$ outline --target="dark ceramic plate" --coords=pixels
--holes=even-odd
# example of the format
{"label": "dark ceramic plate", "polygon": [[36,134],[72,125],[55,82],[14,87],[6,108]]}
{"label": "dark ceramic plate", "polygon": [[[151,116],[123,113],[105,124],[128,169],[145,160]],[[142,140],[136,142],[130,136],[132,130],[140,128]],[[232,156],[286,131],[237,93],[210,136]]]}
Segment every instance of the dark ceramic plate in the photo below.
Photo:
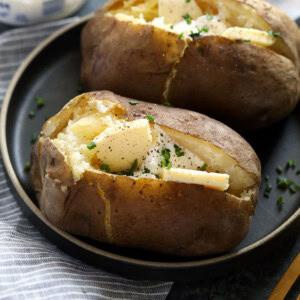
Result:
{"label": "dark ceramic plate", "polygon": [[[78,84],[80,80],[80,32],[87,19],[84,19],[57,32],[37,48],[33,52],[18,70],[9,87],[3,106],[1,118],[1,149],[4,162],[16,194],[16,198],[31,221],[51,240],[64,250],[88,263],[128,277],[139,279],[168,280],[180,281],[212,277],[239,267],[244,264],[256,259],[264,253],[270,253],[270,247],[281,232],[288,232],[292,223],[298,223],[300,212],[300,199],[299,194],[292,194],[288,191],[280,191],[274,188],[269,199],[263,197],[263,193],[266,183],[262,184],[261,194],[251,229],[245,240],[233,251],[219,256],[211,257],[182,258],[160,255],[138,250],[110,246],[97,242],[67,234],[50,224],[41,214],[35,203],[35,197],[29,183],[28,173],[24,171],[24,164],[29,160],[32,134],[39,132],[46,118],[58,112],[64,104],[78,94]],[[263,176],[269,175],[271,182],[275,188],[277,175],[275,170],[278,165],[285,167],[288,158],[296,159],[300,164],[300,106],[295,112],[287,119],[273,127],[245,136],[257,152],[262,162]],[[46,100],[46,106],[39,110],[34,119],[28,119],[28,112],[35,107],[35,96],[39,96]],[[281,210],[277,207],[276,200],[282,193],[286,200]],[[287,177],[297,180],[296,171],[290,169],[283,171]]]}

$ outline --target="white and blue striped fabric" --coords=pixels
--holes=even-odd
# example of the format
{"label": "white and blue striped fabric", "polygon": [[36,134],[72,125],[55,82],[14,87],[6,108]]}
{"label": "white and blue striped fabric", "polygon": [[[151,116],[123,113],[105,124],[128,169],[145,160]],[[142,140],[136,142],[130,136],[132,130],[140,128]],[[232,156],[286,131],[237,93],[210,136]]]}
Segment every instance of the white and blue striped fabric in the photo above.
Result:
{"label": "white and blue striped fabric", "polygon": [[[65,300],[72,299],[149,299],[158,300],[166,298],[173,283],[161,282],[139,282],[126,279],[84,264],[59,250],[55,245],[50,243],[25,217],[15,201],[7,184],[7,179],[4,173],[4,167],[1,160],[0,165],[0,299],[37,299],[41,300],[52,299],[61,299]],[[1,104],[11,79],[18,67],[35,46],[56,30],[74,20],[74,18],[46,24],[8,31],[0,36],[0,98]]]}

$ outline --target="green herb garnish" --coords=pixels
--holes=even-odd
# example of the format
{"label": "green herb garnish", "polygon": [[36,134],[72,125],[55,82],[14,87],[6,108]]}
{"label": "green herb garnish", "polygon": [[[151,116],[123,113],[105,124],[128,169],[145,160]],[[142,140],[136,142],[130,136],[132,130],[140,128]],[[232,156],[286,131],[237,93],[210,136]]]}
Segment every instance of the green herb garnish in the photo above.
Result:
{"label": "green herb garnish", "polygon": [[213,16],[212,15],[206,14],[207,21],[208,19],[209,21],[213,19]]}
{"label": "green herb garnish", "polygon": [[300,170],[299,168],[296,172],[296,175],[300,175]]}
{"label": "green herb garnish", "polygon": [[171,151],[169,149],[163,148],[161,152],[162,157],[167,161],[169,161],[171,154],[170,153]]}
{"label": "green herb garnish", "polygon": [[192,20],[189,14],[187,12],[183,17],[183,18],[187,23],[189,26],[192,22]]}
{"label": "green herb garnish", "polygon": [[150,169],[149,169],[145,167],[144,169],[144,173],[151,173]]}
{"label": "green herb garnish", "polygon": [[45,104],[45,102],[41,97],[37,96],[35,98],[36,103],[38,108],[42,108]]}
{"label": "green herb garnish", "polygon": [[34,144],[37,138],[37,134],[34,133],[32,136],[31,140],[31,144]]}
{"label": "green herb garnish", "polygon": [[171,154],[170,153],[171,151],[169,149],[165,148],[163,148],[161,152],[161,156],[164,158],[161,163],[161,167],[163,168],[167,168],[168,170],[172,167],[172,163],[170,161]]}
{"label": "green herb garnish", "polygon": [[287,167],[290,168],[288,167],[292,168],[296,167],[296,160],[292,159],[289,159],[287,163]]}
{"label": "green herb garnish", "polygon": [[244,42],[251,43],[251,40],[244,40]]}
{"label": "green herb garnish", "polygon": [[129,100],[129,104],[133,105],[137,105],[139,102],[135,100],[131,100],[130,102]]}
{"label": "green herb garnish", "polygon": [[35,115],[34,111],[31,111],[28,113],[28,117],[31,119],[35,117]]}
{"label": "green herb garnish", "polygon": [[181,33],[178,37],[180,40],[184,35],[184,33]]}
{"label": "green herb garnish", "polygon": [[168,107],[174,107],[171,105],[172,104],[167,101],[165,102],[161,105]]}
{"label": "green herb garnish", "polygon": [[283,177],[279,177],[277,181],[277,186],[280,188],[288,188],[291,183],[292,182],[288,179]]}
{"label": "green herb garnish", "polygon": [[300,186],[298,186],[295,182],[291,182],[289,186],[289,188],[290,192],[295,193],[296,193],[300,190]]}
{"label": "green herb garnish", "polygon": [[185,0],[186,3],[190,3],[192,1],[190,0]]}
{"label": "green herb garnish", "polygon": [[207,32],[206,33],[210,30],[208,28],[204,27],[199,31],[199,33],[203,32]]}
{"label": "green herb garnish", "polygon": [[200,167],[200,171],[205,171],[207,167],[207,164],[205,163]]}
{"label": "green herb garnish", "polygon": [[269,176],[267,175],[264,177],[265,181],[269,181]]}
{"label": "green herb garnish", "polygon": [[282,206],[285,202],[285,200],[283,196],[279,196],[277,200],[277,204],[281,209]]}
{"label": "green herb garnish", "polygon": [[138,160],[136,158],[132,165],[127,174],[129,176],[133,175],[134,172],[137,168],[138,164]]}
{"label": "green herb garnish", "polygon": [[277,38],[281,37],[281,34],[278,32],[274,32],[271,30],[267,33],[271,36]]}
{"label": "green herb garnish", "polygon": [[155,120],[153,116],[149,115],[146,115],[146,119],[153,122]]}
{"label": "green herb garnish", "polygon": [[24,170],[27,171],[29,171],[31,166],[30,167],[30,162],[26,162],[24,166]]}
{"label": "green herb garnish", "polygon": [[176,156],[179,157],[184,156],[185,153],[181,151],[183,149],[178,146],[179,145],[174,144],[175,152]]}
{"label": "green herb garnish", "polygon": [[107,173],[111,173],[111,169],[110,169],[109,165],[105,164],[101,164],[101,165],[100,169],[106,171]]}
{"label": "green herb garnish", "polygon": [[281,174],[282,172],[283,171],[281,166],[277,166],[276,171],[278,174]]}
{"label": "green herb garnish", "polygon": [[174,27],[174,25],[170,25],[170,29],[173,29]]}
{"label": "green herb garnish", "polygon": [[88,149],[91,150],[96,147],[96,143],[94,141],[89,144],[87,146]]}
{"label": "green herb garnish", "polygon": [[265,192],[270,193],[272,189],[272,185],[273,184],[269,183],[266,185]]}

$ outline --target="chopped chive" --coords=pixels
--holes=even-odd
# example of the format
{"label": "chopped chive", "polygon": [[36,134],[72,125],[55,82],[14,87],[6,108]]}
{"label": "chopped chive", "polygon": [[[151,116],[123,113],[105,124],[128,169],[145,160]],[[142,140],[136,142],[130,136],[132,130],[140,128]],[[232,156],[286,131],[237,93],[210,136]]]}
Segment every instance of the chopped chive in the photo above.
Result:
{"label": "chopped chive", "polygon": [[244,40],[244,42],[251,43],[251,40]]}
{"label": "chopped chive", "polygon": [[137,105],[139,102],[135,100],[131,100],[130,102],[129,100],[129,104],[133,105]]}
{"label": "chopped chive", "polygon": [[173,29],[174,27],[174,25],[170,25],[170,29]]}
{"label": "chopped chive", "polygon": [[276,171],[278,174],[281,174],[282,172],[283,171],[281,166],[277,166]]}
{"label": "chopped chive", "polygon": [[145,167],[144,169],[144,173],[150,173],[151,172],[150,169],[149,169]]}
{"label": "chopped chive", "polygon": [[45,102],[41,97],[37,96],[35,98],[36,103],[38,108],[42,108],[45,104]]}
{"label": "chopped chive", "polygon": [[133,174],[136,169],[137,169],[138,165],[138,161],[136,158],[132,165],[129,171],[128,172],[128,176],[134,175]]}
{"label": "chopped chive", "polygon": [[264,177],[265,181],[269,181],[269,176],[267,175]]}
{"label": "chopped chive", "polygon": [[277,38],[281,37],[281,34],[278,32],[274,32],[271,30],[267,33],[271,36]]}
{"label": "chopped chive", "polygon": [[299,168],[296,172],[296,175],[300,175],[300,170]]}
{"label": "chopped chive", "polygon": [[96,143],[94,141],[89,144],[87,146],[88,149],[91,150],[96,147]]}
{"label": "chopped chive", "polygon": [[192,32],[189,36],[193,38],[195,37],[199,37],[200,35],[199,31],[198,33],[194,33]]}
{"label": "chopped chive", "polygon": [[189,14],[187,12],[183,17],[183,18],[187,23],[189,26],[192,22],[192,20]]}
{"label": "chopped chive", "polygon": [[31,162],[26,162],[24,166],[24,170],[27,171],[29,171],[31,166],[30,163]]}
{"label": "chopped chive", "polygon": [[287,163],[287,167],[289,168],[293,168],[296,167],[296,160],[294,159],[289,159]]}
{"label": "chopped chive", "polygon": [[209,21],[213,19],[213,16],[212,15],[206,14],[207,21],[208,19]]}
{"label": "chopped chive", "polygon": [[172,162],[169,161],[166,167],[167,170],[170,170],[172,166]]}
{"label": "chopped chive", "polygon": [[168,107],[174,107],[171,105],[172,104],[167,101],[165,102],[161,105]]}
{"label": "chopped chive", "polygon": [[105,164],[101,164],[101,165],[100,169],[106,171],[107,173],[111,173],[111,169],[110,169],[109,165]]}
{"label": "chopped chive", "polygon": [[171,153],[170,155],[170,150],[166,148],[163,148],[161,152],[162,157],[168,161],[170,159]]}
{"label": "chopped chive", "polygon": [[215,172],[216,173],[220,173],[217,169]]}
{"label": "chopped chive", "polygon": [[190,0],[185,0],[186,3],[190,3],[192,1]]}
{"label": "chopped chive", "polygon": [[179,145],[174,144],[175,152],[176,156],[179,157],[184,156],[185,153],[181,151],[183,149],[178,146]]}
{"label": "chopped chive", "polygon": [[146,115],[146,119],[153,122],[155,120],[153,116],[149,115]]}
{"label": "chopped chive", "polygon": [[31,140],[31,144],[34,144],[37,138],[37,134],[34,133],[32,136]]}
{"label": "chopped chive", "polygon": [[179,40],[180,38],[181,40],[184,35],[184,33],[182,33],[178,36]]}
{"label": "chopped chive", "polygon": [[292,182],[288,179],[283,177],[279,177],[277,181],[277,186],[280,188],[285,188],[289,187],[289,186],[291,183]]}
{"label": "chopped chive", "polygon": [[289,188],[290,192],[295,193],[296,193],[300,190],[300,186],[298,186],[295,182],[291,182],[289,186]]}
{"label": "chopped chive", "polygon": [[279,196],[277,200],[277,204],[281,209],[282,206],[285,202],[285,200],[283,196]]}
{"label": "chopped chive", "polygon": [[28,117],[31,119],[35,117],[35,115],[34,111],[31,111],[28,113]]}
{"label": "chopped chive", "polygon": [[272,189],[272,185],[273,184],[269,183],[266,185],[265,192],[270,193]]}
{"label": "chopped chive", "polygon": [[166,167],[166,160],[165,159],[161,161],[161,167],[164,168]]}
{"label": "chopped chive", "polygon": [[202,32],[206,32],[206,33],[210,30],[208,28],[204,27],[200,30],[200,34]]}
{"label": "chopped chive", "polygon": [[200,167],[200,171],[205,171],[207,167],[207,164],[205,163]]}

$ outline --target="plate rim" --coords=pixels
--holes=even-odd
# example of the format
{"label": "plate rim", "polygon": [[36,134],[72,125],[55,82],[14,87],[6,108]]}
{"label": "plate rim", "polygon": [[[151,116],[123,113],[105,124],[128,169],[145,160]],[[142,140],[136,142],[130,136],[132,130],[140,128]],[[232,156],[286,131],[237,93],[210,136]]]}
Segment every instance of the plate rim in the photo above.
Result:
{"label": "plate rim", "polygon": [[67,240],[77,246],[95,254],[122,263],[128,263],[137,265],[143,267],[147,267],[170,270],[177,269],[196,268],[213,265],[231,260],[242,256],[248,254],[276,238],[282,232],[295,222],[300,216],[300,207],[283,223],[269,234],[255,242],[235,252],[227,254],[220,255],[216,257],[208,258],[186,262],[160,262],[133,258],[113,253],[91,245],[58,228],[52,224],[44,217],[39,209],[26,193],[17,177],[12,165],[7,146],[6,130],[7,116],[8,110],[16,85],[26,69],[30,66],[31,62],[49,45],[68,31],[78,26],[82,25],[94,16],[94,12],[59,29],[53,33],[36,47],[27,57],[19,67],[11,80],[3,100],[0,118],[0,143],[2,158],[5,168],[9,178],[20,198],[24,201],[26,205],[36,217],[54,232],[62,238]]}

